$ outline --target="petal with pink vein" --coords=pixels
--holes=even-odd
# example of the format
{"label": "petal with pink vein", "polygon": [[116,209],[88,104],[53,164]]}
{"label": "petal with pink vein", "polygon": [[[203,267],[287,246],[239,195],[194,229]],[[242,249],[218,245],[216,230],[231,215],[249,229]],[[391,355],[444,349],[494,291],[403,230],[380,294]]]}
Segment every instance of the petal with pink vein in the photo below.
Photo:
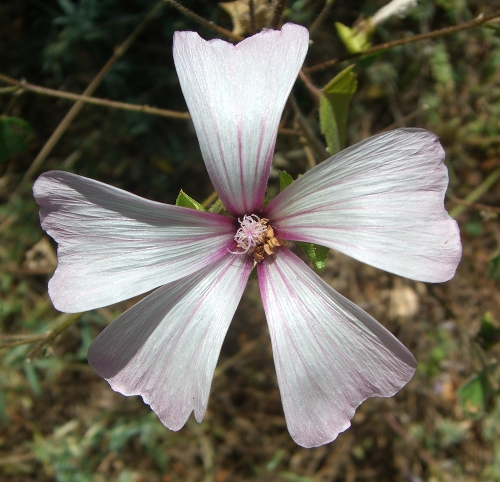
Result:
{"label": "petal with pink vein", "polygon": [[190,274],[225,256],[234,236],[233,222],[224,216],[153,202],[91,179],[60,171],[50,171],[40,176],[34,186],[34,195],[41,208],[40,213],[42,228],[58,242],[58,268],[49,283],[49,293],[56,309],[67,312],[84,311],[122,301]]}
{"label": "petal with pink vein", "polygon": [[290,251],[286,248],[279,248],[274,260],[270,258],[258,265],[258,275],[265,311],[269,326],[277,375],[288,429],[295,442],[305,447],[314,447],[333,441],[338,434],[348,428],[357,406],[369,397],[378,396],[391,397],[406,384],[414,374],[416,362],[411,353],[388,331],[368,314],[336,292]]}
{"label": "petal with pink vein", "polygon": [[366,263],[402,276],[428,282],[442,282],[452,278],[461,257],[461,244],[458,225],[444,210],[444,195],[448,185],[447,169],[444,163],[444,151],[435,135],[423,129],[397,129],[367,139],[341,152],[320,164],[294,182],[269,203],[264,214],[271,221],[279,236],[286,239],[316,243],[335,249]]}
{"label": "petal with pink vein", "polygon": [[284,106],[306,54],[308,46],[308,31],[303,27],[292,24],[285,24],[281,31],[265,30],[235,45],[217,39],[207,42],[194,32],[176,32],[174,38],[174,59],[182,90],[194,123],[203,156],[212,182],[226,208],[236,217],[257,212],[261,208],[266,188],[280,119]]}
{"label": "petal with pink vein", "polygon": [[125,395],[141,395],[168,428],[178,430],[184,425],[193,409],[197,421],[201,421],[206,410],[212,378],[223,340],[242,294],[252,267],[249,256],[229,255],[195,274],[161,287],[119,317],[99,335],[89,348],[88,357],[89,363],[97,373],[108,381],[113,389]]}

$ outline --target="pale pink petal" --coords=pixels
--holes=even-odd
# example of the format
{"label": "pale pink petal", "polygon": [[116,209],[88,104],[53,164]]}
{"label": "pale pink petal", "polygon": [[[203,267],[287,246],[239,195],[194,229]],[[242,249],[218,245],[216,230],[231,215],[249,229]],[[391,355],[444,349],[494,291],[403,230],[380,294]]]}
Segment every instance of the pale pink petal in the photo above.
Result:
{"label": "pale pink petal", "polygon": [[447,169],[443,162],[445,155],[436,135],[421,129],[398,129],[372,137],[341,152],[309,171],[272,200],[263,213],[269,218],[278,235],[285,239],[310,242],[333,248],[366,263],[402,276],[427,282],[441,282],[452,278],[461,257],[461,243],[457,224],[445,211],[443,202],[448,183]]}
{"label": "pale pink petal", "polygon": [[319,446],[335,439],[339,433],[347,429],[357,406],[370,396],[392,396],[410,380],[415,370],[416,362],[411,353],[388,331],[369,315],[332,289],[287,248],[278,248],[276,256],[259,264],[258,273],[260,287],[271,336],[275,363],[288,429],[295,442],[305,447]]}
{"label": "pale pink petal", "polygon": [[308,46],[308,31],[303,27],[292,24],[285,24],[281,31],[265,30],[235,45],[217,39],[208,42],[202,39],[194,32],[176,32],[174,38],[174,60],[185,99],[193,119],[205,163],[212,182],[226,208],[236,217],[257,212],[261,208],[265,192],[280,119],[286,101],[306,54]]}
{"label": "pale pink petal", "polygon": [[49,283],[49,293],[56,309],[67,312],[79,312],[111,304],[141,294],[168,282],[184,277],[225,256],[234,236],[233,222],[224,216],[153,202],[99,182],[61,171],[50,171],[39,177],[34,186],[34,195],[41,208],[40,213],[42,228],[58,242],[58,268]]}
{"label": "pale pink petal", "polygon": [[193,410],[197,421],[201,421],[206,410],[212,378],[223,340],[242,294],[252,267],[250,257],[229,254],[224,258],[194,274],[161,287],[123,314],[102,332],[91,345],[88,352],[88,361],[97,373],[106,379],[114,390],[126,395],[141,395],[145,403],[149,404],[163,423],[172,430],[179,430],[185,423]]}

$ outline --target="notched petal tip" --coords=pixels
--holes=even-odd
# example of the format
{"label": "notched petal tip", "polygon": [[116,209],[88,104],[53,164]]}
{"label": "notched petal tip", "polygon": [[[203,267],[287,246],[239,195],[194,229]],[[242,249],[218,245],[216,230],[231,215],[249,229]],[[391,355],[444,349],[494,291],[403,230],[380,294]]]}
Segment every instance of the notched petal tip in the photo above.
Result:
{"label": "notched petal tip", "polygon": [[288,428],[293,439],[303,447],[314,447],[330,442],[348,427],[357,407],[369,397],[390,397],[400,390],[413,376],[417,363],[412,354],[388,331],[368,314],[333,290],[287,248],[279,248],[273,263],[265,261],[258,265],[259,282],[272,341],[274,359]]}
{"label": "notched petal tip", "polygon": [[275,197],[264,210],[264,215],[272,220],[276,228],[285,239],[314,243],[335,249],[373,266],[409,278],[426,282],[443,282],[453,277],[461,257],[461,244],[458,225],[447,213],[444,207],[444,198],[448,183],[448,175],[444,160],[444,151],[436,135],[423,129],[406,129],[398,129],[374,136],[344,150],[310,170]]}
{"label": "notched petal tip", "polygon": [[205,41],[192,32],[179,32],[174,39],[174,60],[184,96],[193,120],[204,159],[212,182],[227,210],[235,217],[256,212],[261,208],[266,188],[280,119],[285,103],[305,57],[308,46],[308,31],[303,27],[287,23],[281,31],[266,30],[247,38],[235,45],[219,40]]}
{"label": "notched petal tip", "polygon": [[62,171],[50,171],[39,177],[34,186],[33,193],[40,207],[41,226],[58,244],[58,266],[49,284],[49,294],[57,309],[72,313],[84,311],[112,304],[148,291],[161,285],[192,273],[225,256],[234,235],[234,226],[229,218],[219,215],[151,201],[94,180]]}
{"label": "notched petal tip", "polygon": [[124,313],[103,331],[90,346],[88,352],[88,362],[96,372],[108,381],[114,390],[128,396],[139,394],[158,416],[162,423],[171,430],[180,430],[194,410],[196,420],[201,421],[206,410],[213,373],[225,334],[241,297],[252,267],[249,257],[228,254],[224,258],[194,274],[161,287]]}

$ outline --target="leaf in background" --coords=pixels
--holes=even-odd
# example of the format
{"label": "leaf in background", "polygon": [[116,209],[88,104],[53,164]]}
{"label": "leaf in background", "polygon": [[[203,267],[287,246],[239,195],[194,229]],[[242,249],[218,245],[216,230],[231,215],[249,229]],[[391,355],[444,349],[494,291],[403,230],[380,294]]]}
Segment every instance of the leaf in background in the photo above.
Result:
{"label": "leaf in background", "polygon": [[32,130],[29,124],[21,119],[13,117],[0,116],[0,163],[6,162],[12,155],[19,154],[25,151],[28,147],[30,134],[31,134]]}
{"label": "leaf in background", "polygon": [[297,240],[296,244],[302,248],[309,258],[317,270],[322,270],[326,265],[329,248],[311,243],[299,242]]}
{"label": "leaf in background", "polygon": [[335,22],[336,31],[341,40],[344,44],[349,53],[357,53],[370,47],[371,32],[364,30],[357,31],[356,29],[352,29],[343,24],[339,22]]}
{"label": "leaf in background", "polygon": [[201,211],[205,211],[204,207],[199,203],[189,196],[183,191],[181,190],[176,200],[176,206],[186,207],[188,208],[195,209]]}
{"label": "leaf in background", "polygon": [[320,100],[320,122],[321,130],[324,135],[327,142],[330,155],[334,155],[344,147],[346,135],[346,128],[349,105],[357,89],[357,83],[356,74],[352,72],[354,66],[352,65],[345,69],[336,76],[323,88]]}
{"label": "leaf in background", "polygon": [[461,387],[457,393],[465,416],[472,419],[479,419],[484,413],[490,397],[494,393],[490,383],[485,369],[474,376]]}
{"label": "leaf in background", "polygon": [[292,176],[285,171],[279,171],[280,193],[282,191],[293,182],[293,180]]}
{"label": "leaf in background", "polygon": [[483,349],[488,350],[500,341],[500,328],[494,326],[492,318],[491,313],[487,312],[482,316],[481,322],[480,329],[476,336],[476,340],[480,345]]}
{"label": "leaf in background", "polygon": [[[488,277],[495,280],[500,282],[500,250],[499,248],[489,261],[488,264]],[[281,184],[281,179],[280,182]]]}

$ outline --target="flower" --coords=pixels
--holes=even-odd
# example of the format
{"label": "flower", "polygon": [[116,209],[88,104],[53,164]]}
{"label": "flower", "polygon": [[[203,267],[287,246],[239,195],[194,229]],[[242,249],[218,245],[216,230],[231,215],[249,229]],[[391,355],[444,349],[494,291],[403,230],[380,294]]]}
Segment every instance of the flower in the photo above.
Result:
{"label": "flower", "polygon": [[299,178],[262,208],[281,112],[308,48],[308,31],[302,27],[287,23],[280,31],[266,30],[234,46],[220,40],[204,41],[194,32],[176,32],[174,39],[174,58],[181,85],[194,123],[209,175],[230,217],[146,200],[102,183],[65,172],[53,171],[42,174],[33,186],[44,230],[58,242],[58,266],[49,284],[49,294],[57,310],[74,313],[111,304],[158,288],[106,327],[89,348],[88,362],[114,389],[125,395],[141,395],[167,427],[176,431],[184,425],[192,411],[200,422],[206,409],[212,377],[223,340],[252,269],[256,264],[288,429],[295,442],[309,448],[329,442],[348,427],[357,406],[369,396],[392,396],[411,379],[417,363],[409,351],[372,317],[332,289],[285,245],[286,240],[310,242],[333,248],[381,269],[422,281],[439,282],[452,278],[462,252],[457,224],[444,211],[443,198],[448,182],[443,150],[434,134],[421,129],[399,129],[367,139],[333,156]]}

